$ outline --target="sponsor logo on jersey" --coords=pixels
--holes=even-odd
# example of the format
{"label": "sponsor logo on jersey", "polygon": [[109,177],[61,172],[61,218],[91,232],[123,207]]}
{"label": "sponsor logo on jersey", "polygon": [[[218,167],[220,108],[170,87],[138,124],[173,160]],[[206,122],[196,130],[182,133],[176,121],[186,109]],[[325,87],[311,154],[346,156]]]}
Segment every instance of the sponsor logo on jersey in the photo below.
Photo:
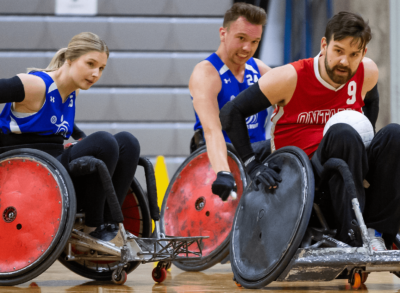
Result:
{"label": "sponsor logo on jersey", "polygon": [[342,108],[338,108],[340,109],[317,110],[315,111],[303,112],[298,115],[297,123],[300,124],[326,124],[330,117],[337,113],[341,111],[349,110],[353,110],[355,109],[347,108],[348,109]]}
{"label": "sponsor logo on jersey", "polygon": [[55,102],[55,98],[54,97],[50,97],[50,100],[53,104]]}
{"label": "sponsor logo on jersey", "polygon": [[254,129],[258,127],[258,113],[256,114],[251,116],[247,118],[246,119],[247,128],[250,129]]}
{"label": "sponsor logo on jersey", "polygon": [[231,82],[230,78],[228,79],[224,79],[225,83],[227,84]]}
{"label": "sponsor logo on jersey", "polygon": [[56,125],[58,128],[56,132],[56,134],[60,134],[64,136],[65,138],[69,128],[69,123],[67,121],[63,121],[63,114],[61,117],[61,122],[60,124],[56,124]]}
{"label": "sponsor logo on jersey", "polygon": [[52,124],[55,124],[57,121],[57,117],[56,116],[52,116],[50,121],[51,121]]}

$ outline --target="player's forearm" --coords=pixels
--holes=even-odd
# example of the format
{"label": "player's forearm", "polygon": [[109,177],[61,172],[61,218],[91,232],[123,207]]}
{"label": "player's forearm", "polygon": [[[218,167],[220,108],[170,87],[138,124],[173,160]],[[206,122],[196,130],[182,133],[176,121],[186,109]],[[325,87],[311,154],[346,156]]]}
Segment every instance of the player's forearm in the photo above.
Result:
{"label": "player's forearm", "polygon": [[215,173],[222,171],[230,171],[227,159],[227,149],[225,141],[221,130],[217,131],[216,130],[212,131],[205,131],[205,137],[207,149],[208,156],[212,167]]}
{"label": "player's forearm", "polygon": [[255,156],[251,145],[247,127],[245,120],[248,117],[264,110],[272,104],[269,101],[261,91],[258,84],[255,84],[243,91],[233,100],[225,104],[220,112],[220,116],[222,127],[227,133],[241,159],[245,162]]}
{"label": "player's forearm", "polygon": [[379,111],[379,94],[378,89],[376,84],[374,88],[366,94],[364,101],[365,105],[363,109],[365,115],[370,121],[373,126],[375,133],[375,125],[378,117]]}

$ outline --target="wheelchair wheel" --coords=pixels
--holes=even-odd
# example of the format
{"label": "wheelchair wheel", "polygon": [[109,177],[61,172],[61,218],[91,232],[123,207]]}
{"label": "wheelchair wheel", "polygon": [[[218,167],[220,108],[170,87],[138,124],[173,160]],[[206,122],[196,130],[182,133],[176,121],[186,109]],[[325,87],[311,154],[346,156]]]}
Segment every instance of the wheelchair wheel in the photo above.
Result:
{"label": "wheelchair wheel", "polygon": [[0,286],[7,285],[15,285],[26,282],[38,276],[53,264],[61,253],[70,237],[76,214],[76,201],[74,188],[71,180],[66,170],[55,158],[39,150],[27,149],[17,149],[0,154],[0,229],[1,233],[0,240]]}
{"label": "wheelchair wheel", "polygon": [[[122,206],[122,210],[124,217],[124,227],[126,230],[139,237],[150,237],[151,233],[151,219],[145,192],[143,190],[135,177]],[[120,262],[116,261],[92,261],[84,260],[66,261],[65,258],[66,255],[64,251],[58,259],[61,263],[72,271],[84,277],[100,281],[111,281],[113,272],[117,267]],[[134,270],[141,262],[128,262],[128,267],[124,269],[128,274]]]}
{"label": "wheelchair wheel", "polygon": [[258,192],[254,188],[254,182],[250,183],[243,195],[235,215],[232,231],[230,257],[235,280],[246,288],[261,288],[273,281],[284,271],[296,252],[304,236],[311,214],[314,196],[314,176],[310,162],[306,154],[300,149],[296,147],[285,147],[276,151],[266,159],[264,163],[274,162],[282,167],[281,173],[282,181],[276,190],[265,189],[260,186]]}
{"label": "wheelchair wheel", "polygon": [[189,236],[209,236],[209,238],[203,240],[202,253],[203,256],[201,260],[181,261],[172,262],[179,268],[186,271],[200,271],[208,268],[220,262],[229,255],[229,244],[233,217],[241,196],[246,185],[246,176],[240,161],[228,145],[228,161],[230,169],[234,176],[237,186],[237,194],[238,198],[234,200],[230,197],[224,202],[216,195],[211,192],[211,184],[216,179],[216,175],[211,167],[205,147],[200,148],[189,156],[179,168],[172,179],[165,194],[161,211],[161,230],[165,235],[186,237]]}

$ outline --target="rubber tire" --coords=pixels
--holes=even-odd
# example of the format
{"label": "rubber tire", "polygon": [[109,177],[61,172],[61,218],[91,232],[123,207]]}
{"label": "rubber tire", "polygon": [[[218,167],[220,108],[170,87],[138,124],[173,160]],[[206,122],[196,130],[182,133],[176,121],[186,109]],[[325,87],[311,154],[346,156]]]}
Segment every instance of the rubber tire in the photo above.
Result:
{"label": "rubber tire", "polygon": [[[274,156],[280,153],[289,153],[295,155],[300,161],[305,168],[308,175],[308,184],[311,188],[308,193],[307,203],[304,208],[303,215],[299,225],[299,228],[296,233],[296,238],[287,251],[286,255],[276,267],[274,271],[267,276],[257,281],[252,281],[242,278],[233,264],[234,264],[233,254],[230,254],[230,260],[232,269],[236,282],[241,284],[245,289],[258,289],[263,287],[276,280],[290,262],[300,245],[306,231],[311,215],[314,197],[314,186],[315,186],[313,170],[309,158],[302,150],[297,147],[291,146],[287,146],[276,151],[263,162],[268,161]],[[234,222],[235,223],[239,209],[237,209]],[[286,257],[287,255],[291,256],[290,258]],[[242,196],[242,200],[245,196]]]}
{"label": "rubber tire", "polygon": [[352,280],[351,284],[351,288],[355,290],[359,289],[362,283],[361,277],[359,273],[355,273]]}
{"label": "rubber tire", "polygon": [[[227,258],[229,256],[231,232],[228,237],[224,241],[221,245],[218,250],[214,251],[212,255],[205,257],[198,261],[184,262],[174,261],[173,264],[180,269],[186,271],[202,271],[212,267]],[[165,234],[165,227],[164,216],[165,208],[169,193],[173,183],[179,175],[182,170],[192,158],[196,157],[199,153],[205,153],[207,150],[206,146],[202,146],[192,153],[181,165],[175,173],[171,180],[164,197],[162,205],[161,212],[160,226],[161,232]],[[232,144],[227,143],[227,150],[243,165],[241,160],[237,153]],[[245,183],[242,190],[245,190],[246,185]]]}
{"label": "rubber tire", "polygon": [[114,284],[119,285],[123,285],[127,280],[127,273],[124,269],[121,273],[120,278],[121,279],[117,280],[114,278],[114,274],[112,274],[112,280]]}
{"label": "rubber tire", "polygon": [[[112,275],[113,271],[99,272],[86,267],[75,261],[66,261],[64,252],[60,255],[59,260],[60,262],[69,269],[79,275],[86,278],[91,279],[98,281],[112,281]],[[131,185],[131,189],[135,194],[139,203],[140,207],[142,207],[143,226],[143,230],[142,237],[145,238],[150,237],[151,233],[152,225],[150,213],[148,205],[148,201],[146,199],[146,195],[144,191],[135,177]],[[128,262],[128,267],[124,268],[127,274],[131,273],[134,270],[139,266],[140,262],[136,261]]]}
{"label": "rubber tire", "polygon": [[20,148],[22,149],[11,150],[0,155],[0,159],[8,157],[17,156],[19,157],[24,155],[35,158],[46,163],[51,168],[58,170],[65,184],[68,194],[69,206],[64,208],[67,210],[65,224],[59,229],[63,229],[61,233],[62,233],[57,245],[48,248],[53,250],[49,255],[49,256],[41,262],[33,269],[25,274],[20,275],[6,279],[0,279],[0,286],[11,286],[20,284],[31,280],[42,274],[45,271],[54,263],[62,252],[67,242],[70,237],[75,220],[76,210],[76,200],[74,187],[71,178],[66,170],[59,161],[50,155],[42,151],[26,148]]}
{"label": "rubber tire", "polygon": [[[153,269],[152,273],[152,277],[154,281],[158,283],[162,283],[166,278],[167,276],[167,272],[165,268],[164,268],[157,267]],[[156,274],[157,276],[154,275]]]}

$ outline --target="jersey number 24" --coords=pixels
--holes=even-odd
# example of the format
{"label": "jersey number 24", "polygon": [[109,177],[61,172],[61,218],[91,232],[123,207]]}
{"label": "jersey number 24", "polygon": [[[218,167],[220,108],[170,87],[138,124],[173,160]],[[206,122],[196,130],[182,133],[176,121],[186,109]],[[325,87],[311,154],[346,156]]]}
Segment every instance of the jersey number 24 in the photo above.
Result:
{"label": "jersey number 24", "polygon": [[257,75],[254,75],[254,76],[250,74],[248,74],[246,75],[247,81],[248,86],[250,86],[256,82],[258,81],[258,79]]}

